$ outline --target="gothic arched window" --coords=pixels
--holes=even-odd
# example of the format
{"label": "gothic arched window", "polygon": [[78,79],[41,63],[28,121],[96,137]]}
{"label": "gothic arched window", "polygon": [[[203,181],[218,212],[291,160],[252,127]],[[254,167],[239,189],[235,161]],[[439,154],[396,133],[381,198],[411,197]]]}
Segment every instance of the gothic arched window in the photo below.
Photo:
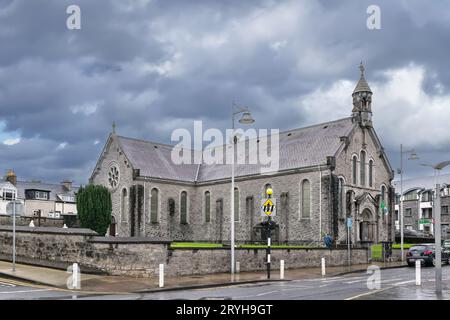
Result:
{"label": "gothic arched window", "polygon": [[205,222],[209,223],[211,220],[211,199],[210,192],[208,191],[206,191],[204,195],[204,202]]}
{"label": "gothic arched window", "polygon": [[365,186],[366,184],[366,153],[365,151],[361,151],[360,156],[360,185]]}
{"label": "gothic arched window", "polygon": [[153,188],[151,191],[150,204],[150,222],[153,223],[157,223],[158,221],[158,217],[159,197],[159,192],[157,188]]}
{"label": "gothic arched window", "polygon": [[183,224],[187,224],[188,222],[188,206],[187,193],[186,191],[182,191],[180,197],[180,223]]}
{"label": "gothic arched window", "polygon": [[240,208],[239,201],[240,201],[239,196],[239,190],[240,189],[236,188],[234,190],[234,218],[235,222],[239,222],[240,216],[240,211],[239,213]]}
{"label": "gothic arched window", "polygon": [[339,178],[338,183],[338,206],[339,216],[343,217],[345,214],[345,201],[344,184],[344,180],[343,178]]}
{"label": "gothic arched window", "polygon": [[352,159],[352,182],[355,186],[357,183],[357,157],[355,154]]}
{"label": "gothic arched window", "polygon": [[127,217],[126,218],[127,212],[126,213],[128,198],[127,192],[128,193],[126,188],[125,187],[122,191],[121,200],[121,218],[123,222],[126,221]]}
{"label": "gothic arched window", "polygon": [[368,175],[369,183],[369,187],[373,187],[373,160],[370,160],[369,163],[369,170]]}
{"label": "gothic arched window", "polygon": [[302,199],[301,206],[301,218],[304,218],[309,219],[311,216],[311,188],[309,180],[303,180],[301,184],[301,201]]}

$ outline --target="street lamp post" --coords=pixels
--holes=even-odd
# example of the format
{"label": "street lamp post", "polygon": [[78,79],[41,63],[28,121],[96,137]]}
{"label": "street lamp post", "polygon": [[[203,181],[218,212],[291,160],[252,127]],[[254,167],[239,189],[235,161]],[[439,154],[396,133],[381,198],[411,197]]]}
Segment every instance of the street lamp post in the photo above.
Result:
{"label": "street lamp post", "polygon": [[235,186],[234,178],[235,170],[234,166],[235,158],[235,146],[237,142],[237,137],[234,133],[235,127],[235,116],[242,113],[242,116],[238,123],[245,124],[250,124],[254,123],[254,119],[252,118],[250,113],[247,107],[240,107],[232,103],[232,116],[231,114],[232,121],[232,149],[231,176],[231,201],[230,216],[230,220],[231,236],[230,234],[231,242],[231,274],[235,274],[235,214],[234,210],[235,206],[234,192]]}
{"label": "street lamp post", "polygon": [[434,174],[435,178],[435,198],[433,211],[434,219],[435,247],[435,273],[436,293],[441,294],[442,290],[442,271],[441,248],[441,199],[440,185],[438,179],[441,170],[450,164],[450,160],[439,163],[435,165],[423,164],[422,165],[431,167],[435,170]]}
{"label": "street lamp post", "polygon": [[408,153],[410,153],[410,158],[409,156],[408,160],[417,160],[418,158],[417,154],[416,153],[413,149],[406,151],[403,150],[403,146],[401,143],[400,148],[400,181],[400,215],[399,219],[400,227],[401,249],[401,261],[404,262],[404,232],[403,199],[403,154]]}

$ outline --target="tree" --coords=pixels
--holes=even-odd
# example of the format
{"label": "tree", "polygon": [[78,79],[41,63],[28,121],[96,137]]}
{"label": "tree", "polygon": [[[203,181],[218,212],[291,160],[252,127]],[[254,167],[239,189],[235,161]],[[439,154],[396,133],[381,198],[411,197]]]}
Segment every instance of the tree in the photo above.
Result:
{"label": "tree", "polygon": [[111,222],[111,217],[112,205],[110,192],[106,187],[98,185],[88,185],[90,186],[80,188],[77,194],[77,210],[81,228],[88,228],[93,230],[102,235],[106,234],[108,228]]}

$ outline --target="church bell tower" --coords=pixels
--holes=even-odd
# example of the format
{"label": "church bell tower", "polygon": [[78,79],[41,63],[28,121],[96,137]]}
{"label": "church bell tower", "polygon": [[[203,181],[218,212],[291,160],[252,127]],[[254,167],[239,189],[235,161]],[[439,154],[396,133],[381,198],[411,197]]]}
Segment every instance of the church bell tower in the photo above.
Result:
{"label": "church bell tower", "polygon": [[372,127],[372,113],[371,109],[372,95],[373,94],[364,76],[365,69],[361,61],[361,63],[359,68],[361,73],[360,78],[354,90],[352,95],[353,99],[353,108],[352,113],[353,121],[357,121],[361,126],[366,127]]}

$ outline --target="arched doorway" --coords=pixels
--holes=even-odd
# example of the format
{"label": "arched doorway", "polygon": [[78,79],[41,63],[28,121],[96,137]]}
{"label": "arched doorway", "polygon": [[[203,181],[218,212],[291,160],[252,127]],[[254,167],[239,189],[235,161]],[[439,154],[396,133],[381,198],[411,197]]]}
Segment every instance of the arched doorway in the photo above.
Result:
{"label": "arched doorway", "polygon": [[109,229],[109,235],[112,236],[116,236],[116,220],[114,216],[112,215],[111,217],[111,221]]}
{"label": "arched doorway", "polygon": [[364,209],[362,213],[362,218],[360,223],[359,228],[360,241],[369,242],[373,242],[374,240],[374,231],[373,216],[372,212],[368,209]]}

